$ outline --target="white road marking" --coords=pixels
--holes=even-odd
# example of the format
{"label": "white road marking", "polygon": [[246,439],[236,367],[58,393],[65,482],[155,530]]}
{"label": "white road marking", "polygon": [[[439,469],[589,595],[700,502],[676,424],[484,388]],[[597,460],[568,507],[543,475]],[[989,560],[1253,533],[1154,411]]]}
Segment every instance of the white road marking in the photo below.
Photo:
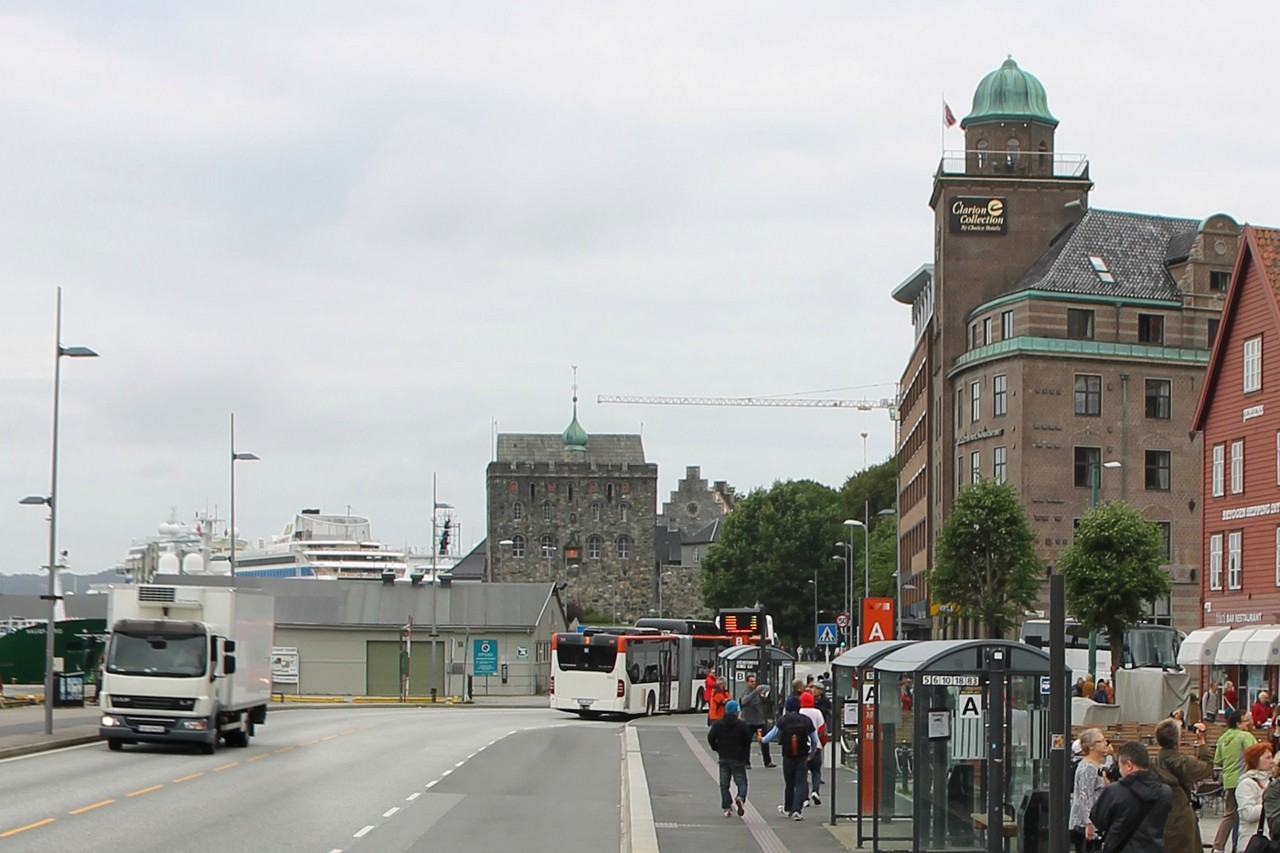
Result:
{"label": "white road marking", "polygon": [[422,792],[415,792],[406,798],[407,801],[411,802],[415,800],[420,797]]}
{"label": "white road marking", "polygon": [[456,763],[455,762],[454,768],[458,768],[462,767],[465,763],[466,759],[463,760]]}
{"label": "white road marking", "polygon": [[454,769],[449,769],[451,770],[447,770],[442,773],[442,777],[446,777],[452,773]]}
{"label": "white road marking", "polygon": [[384,818],[388,818],[392,816],[397,813],[400,809],[400,807],[393,807],[382,815]]}
{"label": "white road marking", "polygon": [[437,784],[439,780],[434,780],[429,782],[424,786],[428,789],[429,789],[433,787]]}
{"label": "white road marking", "polygon": [[375,828],[373,825],[367,825],[353,835],[353,837],[358,839],[363,837],[370,832]]}

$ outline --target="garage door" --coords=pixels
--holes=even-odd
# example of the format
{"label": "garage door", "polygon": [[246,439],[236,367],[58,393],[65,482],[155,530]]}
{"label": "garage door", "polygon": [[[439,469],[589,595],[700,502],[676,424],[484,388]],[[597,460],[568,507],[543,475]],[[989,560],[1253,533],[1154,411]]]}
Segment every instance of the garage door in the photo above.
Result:
{"label": "garage door", "polygon": [[[366,695],[377,696],[398,697],[401,693],[400,670],[400,655],[404,645],[397,641],[368,641],[366,649]],[[443,692],[442,676],[445,642],[442,638],[435,643],[437,661],[433,667],[431,658],[432,642],[413,642],[409,669],[411,696],[428,697],[432,686]]]}

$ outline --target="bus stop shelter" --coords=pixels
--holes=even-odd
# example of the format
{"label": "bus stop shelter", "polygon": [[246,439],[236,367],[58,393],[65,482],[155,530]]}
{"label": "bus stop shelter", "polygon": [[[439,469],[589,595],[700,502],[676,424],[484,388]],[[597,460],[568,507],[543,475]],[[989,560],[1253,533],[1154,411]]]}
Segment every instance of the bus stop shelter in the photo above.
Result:
{"label": "bus stop shelter", "polygon": [[[872,797],[876,789],[872,786],[860,784],[853,811],[838,809],[837,768],[843,750],[846,763],[852,757],[860,781],[878,772],[883,788],[892,789],[899,772],[897,767],[898,757],[894,747],[896,725],[901,721],[891,713],[886,713],[879,726],[874,725],[873,715],[877,697],[875,663],[892,652],[915,642],[911,640],[887,640],[864,643],[847,650],[832,661],[834,730],[829,792],[832,825],[840,818],[855,819],[857,824],[857,842],[860,847],[870,837],[866,832],[872,827],[868,819],[877,812]],[[884,761],[886,748],[894,757]],[[868,735],[865,744],[862,738],[864,731]],[[897,701],[887,697],[886,702]]]}
{"label": "bus stop shelter", "polygon": [[771,716],[775,719],[781,713],[782,705],[790,692],[790,685],[794,676],[795,658],[780,647],[771,645],[739,645],[724,649],[718,655],[717,674],[727,678],[733,699],[740,699],[744,689],[747,675],[752,674],[756,676],[758,684],[770,685],[769,699]]}
{"label": "bus stop shelter", "polygon": [[[864,775],[872,808],[869,813],[873,851],[910,850],[925,853],[986,853],[990,832],[1001,833],[997,849],[1008,849],[1015,838],[1019,853],[1041,853],[1047,849],[1049,754],[1048,712],[1049,654],[1026,644],[1001,640],[940,640],[904,644],[875,659],[870,667],[874,672],[877,699],[868,718],[876,733],[891,720],[898,720],[894,753],[910,759],[892,761],[893,775],[873,772]],[[861,733],[871,742],[871,729],[864,720]]]}

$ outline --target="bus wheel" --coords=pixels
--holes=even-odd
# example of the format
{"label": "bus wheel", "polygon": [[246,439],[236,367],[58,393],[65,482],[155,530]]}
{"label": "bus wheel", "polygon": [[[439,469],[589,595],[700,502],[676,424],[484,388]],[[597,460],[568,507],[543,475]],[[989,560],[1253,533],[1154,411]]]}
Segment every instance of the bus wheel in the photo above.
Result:
{"label": "bus wheel", "polygon": [[651,692],[648,695],[646,702],[646,716],[652,716],[655,714],[656,706],[655,694]]}

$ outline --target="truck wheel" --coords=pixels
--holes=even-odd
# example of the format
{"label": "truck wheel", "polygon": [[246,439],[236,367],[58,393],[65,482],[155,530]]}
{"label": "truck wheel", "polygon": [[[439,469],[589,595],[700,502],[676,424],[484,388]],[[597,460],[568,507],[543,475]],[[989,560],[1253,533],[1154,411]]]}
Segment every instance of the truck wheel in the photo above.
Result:
{"label": "truck wheel", "polygon": [[218,744],[218,736],[216,731],[210,742],[200,744],[199,746],[201,754],[210,755],[215,754]]}
{"label": "truck wheel", "polygon": [[121,751],[123,748],[123,742],[118,739],[109,739],[107,742],[110,751]]}

